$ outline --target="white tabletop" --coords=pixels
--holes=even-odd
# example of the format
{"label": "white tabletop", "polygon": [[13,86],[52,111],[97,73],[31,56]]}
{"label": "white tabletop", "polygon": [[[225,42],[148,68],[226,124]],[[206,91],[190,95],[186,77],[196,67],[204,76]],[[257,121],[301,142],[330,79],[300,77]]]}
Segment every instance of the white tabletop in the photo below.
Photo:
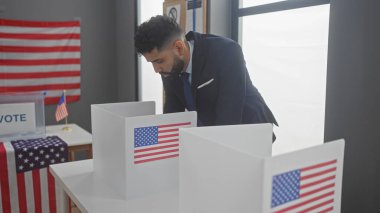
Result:
{"label": "white tabletop", "polygon": [[117,213],[121,212],[142,213],[155,213],[159,212],[172,213],[178,213],[178,190],[165,192],[138,199],[127,201],[117,194],[102,181],[97,176],[93,171],[93,159],[88,160],[78,161],[52,165],[50,167],[53,175],[58,182],[82,212],[101,213],[105,212],[109,213],[113,212]]}
{"label": "white tabletop", "polygon": [[[65,125],[54,125],[46,126],[46,136],[51,136],[55,135],[59,137],[63,140],[69,145],[67,146],[73,146],[91,144],[92,142],[92,135],[82,128],[75,124],[69,124]],[[64,127],[68,126],[71,130],[72,131],[67,131],[63,130]]]}

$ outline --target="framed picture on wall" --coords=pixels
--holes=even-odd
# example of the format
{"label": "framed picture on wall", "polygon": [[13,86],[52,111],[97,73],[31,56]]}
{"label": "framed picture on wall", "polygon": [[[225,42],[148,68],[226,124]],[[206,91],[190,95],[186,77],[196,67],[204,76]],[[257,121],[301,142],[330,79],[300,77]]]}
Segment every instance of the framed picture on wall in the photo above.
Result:
{"label": "framed picture on wall", "polygon": [[202,33],[206,33],[207,27],[207,0],[166,0],[163,4],[163,14],[171,17],[177,20],[177,22],[186,34],[188,31],[194,31]]}
{"label": "framed picture on wall", "polygon": [[186,15],[186,1],[184,0],[166,0],[163,4],[163,14],[168,16],[174,18],[183,30],[185,30],[186,24],[186,19],[185,21]]}

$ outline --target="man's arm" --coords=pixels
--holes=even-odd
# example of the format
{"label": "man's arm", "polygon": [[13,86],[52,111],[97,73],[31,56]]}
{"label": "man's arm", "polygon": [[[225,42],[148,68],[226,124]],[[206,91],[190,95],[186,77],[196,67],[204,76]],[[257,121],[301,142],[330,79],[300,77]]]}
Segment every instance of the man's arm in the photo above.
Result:
{"label": "man's arm", "polygon": [[218,75],[220,80],[220,84],[217,102],[216,107],[216,119],[215,124],[217,125],[238,124],[242,123],[242,116],[244,108],[246,92],[246,68],[244,59],[242,51],[239,45],[232,43],[227,50],[226,54],[224,54],[223,60],[220,60],[220,67]]}

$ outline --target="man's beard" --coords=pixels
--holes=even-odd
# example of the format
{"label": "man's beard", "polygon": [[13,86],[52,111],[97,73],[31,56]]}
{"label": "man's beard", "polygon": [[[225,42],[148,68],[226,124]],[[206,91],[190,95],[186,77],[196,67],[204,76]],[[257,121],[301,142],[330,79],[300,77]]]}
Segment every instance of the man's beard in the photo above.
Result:
{"label": "man's beard", "polygon": [[161,76],[163,76],[165,78],[169,78],[173,79],[174,77],[178,77],[183,70],[184,66],[184,61],[179,58],[178,56],[174,56],[174,60],[172,70],[169,72],[160,72]]}

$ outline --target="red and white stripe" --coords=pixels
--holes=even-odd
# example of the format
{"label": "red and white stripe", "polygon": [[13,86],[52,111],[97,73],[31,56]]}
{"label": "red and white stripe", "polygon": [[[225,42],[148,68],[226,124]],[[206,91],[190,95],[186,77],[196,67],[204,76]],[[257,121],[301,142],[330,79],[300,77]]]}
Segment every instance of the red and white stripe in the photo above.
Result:
{"label": "red and white stripe", "polygon": [[68,112],[67,110],[66,103],[61,103],[63,104],[58,105],[56,110],[55,117],[57,122],[63,119],[68,116]]}
{"label": "red and white stripe", "polygon": [[326,162],[322,163],[301,169],[300,197],[300,198],[294,201],[276,207],[272,209],[272,212],[279,213],[292,212],[303,213],[310,212],[322,213],[333,212],[334,208],[334,198],[336,182],[337,160],[333,160]]}
{"label": "red and white stripe", "polygon": [[2,144],[0,141],[0,200],[0,213],[7,213],[14,212],[27,213],[32,212],[41,213],[55,213],[59,207],[58,199],[60,195],[57,191],[55,181],[48,168],[38,169],[22,173],[16,173],[16,166],[14,150],[11,144],[7,142]]}
{"label": "red and white stripe", "polygon": [[154,145],[140,147],[136,147],[134,151],[134,163],[137,164],[149,162],[159,160],[170,158],[174,158],[179,156],[179,128],[191,127],[191,122],[182,122],[184,123],[179,123],[163,125],[158,126],[158,144]]}
{"label": "red and white stripe", "polygon": [[44,22],[20,21],[0,19],[0,93],[38,91],[47,91],[47,95],[45,101],[46,104],[54,104],[58,102],[60,90],[67,90],[67,102],[77,101],[80,97],[80,25],[78,21],[58,22]]}

